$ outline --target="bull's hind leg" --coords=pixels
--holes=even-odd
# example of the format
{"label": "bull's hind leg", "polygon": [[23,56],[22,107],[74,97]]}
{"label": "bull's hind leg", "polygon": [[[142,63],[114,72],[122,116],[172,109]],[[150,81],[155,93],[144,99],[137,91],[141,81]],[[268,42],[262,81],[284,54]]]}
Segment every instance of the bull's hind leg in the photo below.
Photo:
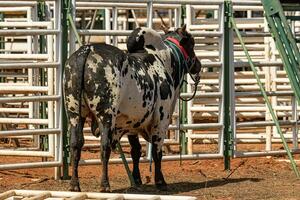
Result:
{"label": "bull's hind leg", "polygon": [[137,186],[142,185],[142,182],[139,169],[139,162],[141,155],[141,147],[138,136],[136,135],[128,135],[128,139],[131,146],[131,155],[133,162],[133,171],[132,173],[135,183]]}
{"label": "bull's hind leg", "polygon": [[159,138],[158,135],[154,135],[152,138],[152,154],[155,166],[155,183],[156,187],[160,190],[167,190],[167,185],[164,179],[164,177],[161,170],[162,152],[161,144],[162,140],[162,138]]}
{"label": "bull's hind leg", "polygon": [[72,159],[72,175],[70,185],[70,190],[73,191],[81,191],[78,176],[78,165],[80,160],[81,154],[81,150],[84,144],[83,128],[85,120],[85,118],[77,116],[76,118],[70,118],[71,123],[70,130],[69,130],[71,135],[70,144]]}
{"label": "bull's hind leg", "polygon": [[105,126],[101,137],[101,153],[102,169],[101,186],[100,191],[103,192],[110,192],[110,187],[108,175],[108,164],[111,152],[111,147],[110,143],[112,134],[111,127]]}

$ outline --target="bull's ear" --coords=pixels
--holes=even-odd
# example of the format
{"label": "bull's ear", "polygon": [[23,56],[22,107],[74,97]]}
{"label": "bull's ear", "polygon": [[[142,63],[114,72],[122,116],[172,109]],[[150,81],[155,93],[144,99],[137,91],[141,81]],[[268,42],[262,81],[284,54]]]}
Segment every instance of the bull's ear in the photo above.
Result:
{"label": "bull's ear", "polygon": [[181,28],[182,33],[183,32],[186,32],[186,24],[184,24]]}

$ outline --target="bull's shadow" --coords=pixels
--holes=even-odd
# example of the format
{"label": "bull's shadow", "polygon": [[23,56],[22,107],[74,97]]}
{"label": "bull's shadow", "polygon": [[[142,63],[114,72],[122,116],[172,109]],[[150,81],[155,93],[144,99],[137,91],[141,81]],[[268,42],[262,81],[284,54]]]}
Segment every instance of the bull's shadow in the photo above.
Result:
{"label": "bull's shadow", "polygon": [[187,192],[200,189],[210,188],[223,186],[227,184],[237,183],[246,181],[257,182],[264,180],[265,179],[257,178],[230,178],[228,179],[216,179],[198,182],[185,182],[169,183],[168,186],[168,190],[166,191],[158,191],[155,186],[151,184],[147,185],[143,185],[139,188],[138,189],[134,188],[125,188],[112,191],[115,193],[133,193],[140,194],[138,193],[147,194],[154,194],[169,195]]}

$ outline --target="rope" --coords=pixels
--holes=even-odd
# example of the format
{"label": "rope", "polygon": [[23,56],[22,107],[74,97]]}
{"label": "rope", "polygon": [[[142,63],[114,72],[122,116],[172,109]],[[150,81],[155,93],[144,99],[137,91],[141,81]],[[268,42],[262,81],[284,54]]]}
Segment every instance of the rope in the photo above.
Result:
{"label": "rope", "polygon": [[[182,64],[181,61],[184,60],[183,66],[184,68],[190,76],[191,78],[194,82],[194,91],[192,97],[185,99],[181,97],[179,98],[183,101],[187,101],[186,102],[191,100],[195,97],[197,88],[200,81],[200,77],[199,73],[197,74],[195,78],[192,76],[190,68],[192,68],[193,67],[188,67],[187,61],[184,58],[183,54],[180,50],[178,46],[172,42],[168,40],[165,40],[165,42],[170,48],[177,59],[179,63],[179,67],[183,65]],[[186,79],[185,81],[184,79],[180,86],[181,88],[184,82],[187,83]],[[193,61],[192,66],[195,64],[195,61]],[[181,74],[178,76],[181,77]],[[180,68],[179,71],[180,72],[181,72]],[[180,83],[180,80],[179,81]]]}

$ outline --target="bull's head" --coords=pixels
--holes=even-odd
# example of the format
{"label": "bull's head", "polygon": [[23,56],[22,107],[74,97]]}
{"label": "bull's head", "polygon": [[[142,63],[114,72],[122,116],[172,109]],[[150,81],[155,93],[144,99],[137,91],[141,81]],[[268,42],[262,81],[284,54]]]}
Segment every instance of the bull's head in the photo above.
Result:
{"label": "bull's head", "polygon": [[184,25],[180,28],[178,28],[174,31],[169,31],[168,29],[164,28],[165,35],[164,38],[173,40],[175,42],[177,41],[180,47],[185,55],[185,59],[187,66],[187,71],[191,73],[192,74],[197,74],[200,72],[201,68],[201,63],[197,57],[196,56],[194,49],[195,45],[195,41],[192,35],[186,31],[186,25]]}

